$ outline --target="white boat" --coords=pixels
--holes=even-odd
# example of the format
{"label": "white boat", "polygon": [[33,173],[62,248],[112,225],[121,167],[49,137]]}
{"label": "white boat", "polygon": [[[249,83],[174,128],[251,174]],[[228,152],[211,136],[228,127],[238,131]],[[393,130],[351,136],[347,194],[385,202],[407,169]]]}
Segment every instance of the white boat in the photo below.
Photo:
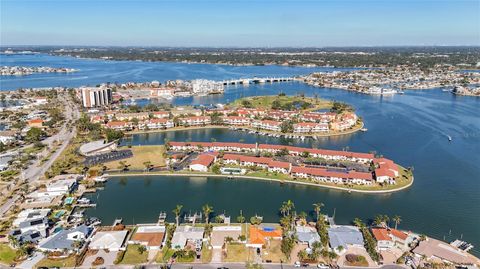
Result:
{"label": "white boat", "polygon": [[106,174],[104,175],[95,177],[92,179],[96,182],[106,182],[108,180],[107,176],[108,178],[108,174]]}
{"label": "white boat", "polygon": [[360,131],[365,132],[369,130],[366,128],[361,128]]}

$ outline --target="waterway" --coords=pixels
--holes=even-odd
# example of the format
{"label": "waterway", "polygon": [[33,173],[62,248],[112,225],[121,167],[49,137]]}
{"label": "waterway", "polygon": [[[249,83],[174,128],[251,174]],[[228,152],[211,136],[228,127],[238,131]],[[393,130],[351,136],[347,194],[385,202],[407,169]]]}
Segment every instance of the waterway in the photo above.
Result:
{"label": "waterway", "polygon": [[[298,211],[310,211],[312,202],[325,202],[325,212],[331,215],[335,211],[336,223],[348,223],[357,216],[366,220],[377,214],[399,215],[403,218],[399,228],[415,230],[442,239],[462,238],[476,245],[474,252],[479,257],[480,236],[480,98],[455,96],[440,89],[408,91],[403,95],[388,97],[368,96],[340,90],[311,87],[300,83],[285,83],[229,87],[224,95],[200,97],[178,98],[172,101],[176,104],[208,104],[223,103],[245,96],[285,93],[290,94],[304,93],[309,96],[318,95],[323,98],[339,100],[352,104],[363,119],[369,131],[317,140],[297,140],[265,137],[222,129],[195,130],[135,135],[122,143],[135,145],[150,144],[163,144],[166,138],[173,141],[236,141],[299,145],[341,150],[346,149],[364,152],[374,151],[394,160],[404,166],[414,168],[415,182],[411,188],[397,193],[378,195],[354,194],[315,187],[273,183],[255,180],[231,180],[216,178],[161,177],[130,177],[111,179],[103,190],[89,197],[98,203],[96,208],[87,210],[88,215],[101,217],[107,225],[117,217],[123,217],[126,223],[155,222],[160,211],[167,211],[172,218],[171,211],[176,204],[183,204],[186,211],[200,210],[204,203],[212,204],[216,212],[236,216],[241,208],[248,217],[255,214],[263,215],[266,221],[276,221],[278,208],[283,200],[293,199]],[[93,85],[107,81],[134,81],[201,78],[220,79],[253,76],[281,76],[302,74],[320,69],[280,67],[276,66],[254,67],[168,63],[119,62],[36,55],[32,56],[9,56],[7,64],[4,56],[0,56],[1,65],[24,65],[29,63],[46,66],[76,68],[82,71],[70,74],[39,74],[22,77],[0,77],[0,89],[15,89],[21,87],[36,87]],[[452,136],[451,142],[446,138]]]}
{"label": "waterway", "polygon": [[113,61],[97,59],[82,59],[71,57],[50,56],[45,54],[23,55],[16,54],[10,55],[0,54],[0,66],[24,66],[31,67],[46,66],[58,68],[72,68],[79,71],[70,73],[39,73],[23,76],[0,76],[0,90],[13,90],[21,88],[51,87],[60,86],[68,87],[91,86],[107,82],[143,82],[156,80],[161,82],[178,79],[187,80],[202,78],[203,79],[219,80],[230,79],[274,76],[278,77],[302,75],[315,71],[349,70],[348,69],[295,67],[278,66],[274,65],[266,66],[239,66],[165,62],[118,61]]}

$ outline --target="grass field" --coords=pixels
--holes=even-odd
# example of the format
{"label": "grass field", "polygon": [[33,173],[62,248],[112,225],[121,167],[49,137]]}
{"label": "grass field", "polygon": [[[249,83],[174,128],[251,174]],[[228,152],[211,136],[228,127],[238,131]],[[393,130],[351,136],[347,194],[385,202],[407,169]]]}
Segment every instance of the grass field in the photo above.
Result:
{"label": "grass field", "polygon": [[208,249],[208,245],[204,243],[203,245],[201,257],[201,260],[203,263],[207,263],[211,262],[212,258],[212,249]]}
{"label": "grass field", "polygon": [[243,101],[249,101],[253,108],[270,109],[272,108],[272,103],[276,100],[278,100],[282,106],[288,103],[307,102],[314,106],[307,110],[330,109],[332,106],[332,102],[327,100],[321,99],[317,99],[308,97],[292,96],[275,96],[262,96],[248,97],[235,100],[230,106],[238,108],[243,107]]}
{"label": "grass field", "polygon": [[76,259],[74,255],[73,255],[63,259],[53,259],[45,258],[40,261],[40,262],[36,264],[36,267],[49,267],[47,268],[54,267],[74,267],[76,262]]}
{"label": "grass field", "polygon": [[138,245],[134,244],[136,245],[128,245],[126,251],[122,260],[120,263],[123,264],[136,264],[143,263],[147,262],[148,252],[146,250],[142,253],[139,252],[139,247],[142,245]]}
{"label": "grass field", "polygon": [[17,256],[16,251],[6,244],[0,244],[0,262],[8,265],[12,263]]}
{"label": "grass field", "polygon": [[[141,146],[133,146],[129,149],[132,149],[133,157],[126,159],[105,163],[108,169],[119,169],[120,161],[122,161],[130,165],[129,169],[139,170],[137,169],[145,169],[145,162],[150,162],[152,166],[156,167],[159,166],[165,166],[165,158],[162,156],[165,151],[165,147],[162,145],[143,145]],[[127,147],[123,147],[119,149],[128,149]]]}
{"label": "grass field", "polygon": [[167,249],[165,246],[163,250],[162,248],[162,251],[159,251],[156,258],[155,257],[156,262],[161,263],[163,263],[168,262],[168,261],[172,256],[174,254],[175,250],[171,249]]}
{"label": "grass field", "polygon": [[[231,243],[227,245],[227,253],[226,257],[224,257],[223,261],[226,262],[243,262],[247,261],[249,257],[249,253],[250,249],[249,249],[243,244],[241,244]],[[250,257],[253,257],[253,253],[250,253]]]}
{"label": "grass field", "polygon": [[266,250],[264,250],[264,254],[263,259],[266,260],[270,260],[274,263],[280,263],[280,261],[285,261],[287,260],[283,253],[281,251],[281,240],[270,240],[270,243]]}

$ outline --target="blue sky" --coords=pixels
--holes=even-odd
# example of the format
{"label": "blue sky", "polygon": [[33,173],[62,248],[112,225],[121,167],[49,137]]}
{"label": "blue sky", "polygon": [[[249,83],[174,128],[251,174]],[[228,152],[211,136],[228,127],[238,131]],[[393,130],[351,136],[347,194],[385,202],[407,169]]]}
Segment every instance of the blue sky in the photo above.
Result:
{"label": "blue sky", "polygon": [[480,45],[480,0],[377,0],[373,1],[355,0],[311,0],[307,1],[267,0],[225,0],[197,1],[175,0],[166,1],[142,0],[137,1],[123,0],[57,0],[53,1],[33,0],[0,0],[0,45],[107,45],[130,46],[293,46],[381,46],[404,45]]}

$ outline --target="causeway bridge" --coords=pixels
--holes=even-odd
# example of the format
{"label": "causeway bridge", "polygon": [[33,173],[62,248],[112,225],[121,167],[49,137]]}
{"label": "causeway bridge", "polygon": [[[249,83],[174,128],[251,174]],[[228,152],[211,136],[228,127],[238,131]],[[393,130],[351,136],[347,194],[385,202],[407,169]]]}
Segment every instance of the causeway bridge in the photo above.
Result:
{"label": "causeway bridge", "polygon": [[223,83],[223,85],[234,85],[243,84],[241,85],[256,84],[268,83],[281,82],[294,81],[296,77],[270,77],[258,78],[254,77],[256,78],[247,78],[235,79],[219,81],[221,83]]}

